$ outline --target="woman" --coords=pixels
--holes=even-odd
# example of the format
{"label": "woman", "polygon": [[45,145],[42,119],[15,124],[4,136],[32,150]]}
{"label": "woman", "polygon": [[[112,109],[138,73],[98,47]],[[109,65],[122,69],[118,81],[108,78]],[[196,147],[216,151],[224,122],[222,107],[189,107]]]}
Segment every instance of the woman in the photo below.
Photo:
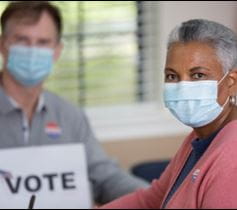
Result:
{"label": "woman", "polygon": [[234,32],[222,25],[211,21],[203,20],[191,20],[184,23],[172,31],[169,38],[168,49],[165,71],[165,83],[164,98],[166,106],[181,122],[193,128],[193,132],[189,135],[159,180],[153,181],[152,186],[146,190],[141,190],[122,198],[102,207],[103,208],[220,208],[237,208],[237,109],[236,104],[237,82],[237,38]]}

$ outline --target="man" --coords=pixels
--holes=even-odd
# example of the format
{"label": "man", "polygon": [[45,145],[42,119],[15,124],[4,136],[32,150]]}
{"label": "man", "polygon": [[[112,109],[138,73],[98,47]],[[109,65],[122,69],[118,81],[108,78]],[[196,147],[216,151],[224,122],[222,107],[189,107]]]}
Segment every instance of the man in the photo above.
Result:
{"label": "man", "polygon": [[[93,188],[93,192],[95,201],[101,203],[105,203],[141,187],[147,187],[146,183],[125,173],[113,162],[108,158],[96,140],[91,130],[87,120],[83,112],[77,108],[69,104],[53,94],[43,90],[43,82],[50,73],[53,64],[59,57],[62,47],[61,40],[62,26],[60,14],[57,8],[44,1],[11,2],[3,13],[1,18],[2,36],[0,42],[0,48],[3,58],[3,68],[1,76],[0,99],[0,148],[9,148],[56,144],[79,143],[85,143],[87,157],[89,178]],[[54,133],[50,132],[50,127],[56,128],[58,132]]]}

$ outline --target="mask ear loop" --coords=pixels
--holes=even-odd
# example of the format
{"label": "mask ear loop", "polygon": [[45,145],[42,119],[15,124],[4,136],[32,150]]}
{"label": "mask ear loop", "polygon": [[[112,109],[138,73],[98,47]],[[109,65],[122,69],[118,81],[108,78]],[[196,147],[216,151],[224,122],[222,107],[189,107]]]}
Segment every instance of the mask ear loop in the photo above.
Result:
{"label": "mask ear loop", "polygon": [[224,108],[228,103],[230,100],[230,96],[229,96],[226,101],[222,107]]}
{"label": "mask ear loop", "polygon": [[222,81],[226,78],[229,73],[230,72],[226,72],[222,79],[218,82],[218,85],[222,83]]}
{"label": "mask ear loop", "polygon": [[[230,72],[226,72],[222,79],[218,82],[218,85],[222,83],[222,81],[226,78],[229,73]],[[226,100],[223,106],[221,107],[224,108],[226,106],[229,101],[230,101],[231,97],[229,96]]]}

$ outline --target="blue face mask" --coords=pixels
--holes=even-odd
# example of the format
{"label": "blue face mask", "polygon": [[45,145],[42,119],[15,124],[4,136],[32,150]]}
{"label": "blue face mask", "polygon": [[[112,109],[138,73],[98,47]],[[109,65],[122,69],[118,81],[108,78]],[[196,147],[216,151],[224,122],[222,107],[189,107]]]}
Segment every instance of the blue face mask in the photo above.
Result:
{"label": "blue face mask", "polygon": [[[228,102],[229,98],[227,98],[226,103],[221,107],[217,101],[218,95],[218,85],[217,81],[202,81],[194,82],[184,81],[179,83],[166,83],[165,86],[164,97],[164,101],[166,106],[176,118],[186,125],[191,126],[189,127],[196,128],[201,127],[207,125],[215,120],[222,112],[224,107]],[[220,84],[226,76],[226,74],[219,83]]]}
{"label": "blue face mask", "polygon": [[37,85],[47,78],[51,71],[53,63],[53,55],[54,51],[52,49],[48,48],[28,47],[19,45],[15,45],[10,48],[9,53],[7,68],[11,75],[21,84],[25,86],[33,86]]}

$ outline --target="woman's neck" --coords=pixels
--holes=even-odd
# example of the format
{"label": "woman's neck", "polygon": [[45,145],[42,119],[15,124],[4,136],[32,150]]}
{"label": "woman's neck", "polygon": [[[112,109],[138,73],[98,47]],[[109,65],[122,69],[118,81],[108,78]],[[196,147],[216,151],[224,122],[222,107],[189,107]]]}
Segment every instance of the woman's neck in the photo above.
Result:
{"label": "woman's neck", "polygon": [[237,106],[230,105],[230,107],[226,110],[224,110],[220,116],[214,121],[208,125],[203,127],[193,129],[195,130],[195,132],[199,138],[203,139],[207,138],[215,132],[223,128],[230,122],[234,120],[237,120]]}

